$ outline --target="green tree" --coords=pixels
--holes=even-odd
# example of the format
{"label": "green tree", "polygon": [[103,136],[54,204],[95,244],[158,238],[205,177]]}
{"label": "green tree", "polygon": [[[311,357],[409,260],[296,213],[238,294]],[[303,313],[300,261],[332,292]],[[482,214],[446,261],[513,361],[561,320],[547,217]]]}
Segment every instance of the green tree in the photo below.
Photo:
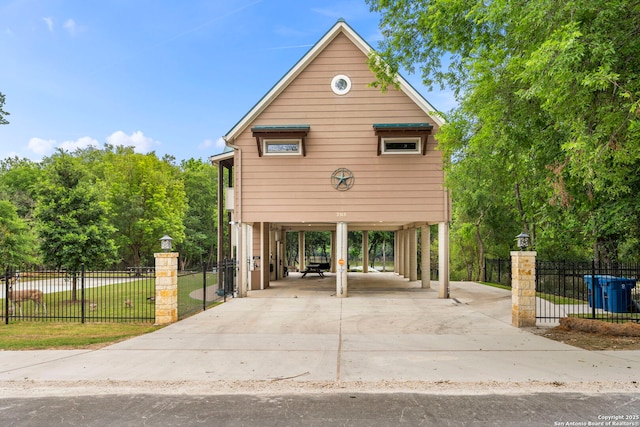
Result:
{"label": "green tree", "polygon": [[187,207],[184,185],[179,168],[166,159],[160,161],[155,153],[143,154],[135,153],[131,147],[118,147],[106,146],[104,156],[101,160],[98,173],[104,182],[105,202],[110,223],[116,231],[113,236],[120,251],[120,256],[128,265],[139,266],[143,263],[153,263],[153,253],[159,251],[159,238],[166,234],[170,235],[176,244],[180,244],[185,238],[183,221]]}
{"label": "green tree", "polygon": [[[540,0],[503,0],[488,2],[477,0],[368,0],[371,7],[382,14],[381,28],[384,36],[379,53],[370,58],[382,89],[394,82],[393,77],[400,68],[413,72],[419,69],[426,85],[449,85],[458,96],[460,107],[442,130],[441,146],[452,160],[447,173],[458,167],[462,171],[447,181],[450,185],[463,176],[471,155],[480,156],[481,161],[491,162],[491,156],[499,156],[503,166],[493,168],[495,178],[508,183],[490,199],[511,199],[508,219],[533,233],[537,250],[554,251],[571,244],[568,253],[579,254],[591,246],[594,258],[617,259],[620,255],[639,257],[638,244],[627,237],[639,224],[636,195],[639,188],[640,144],[640,38],[636,37],[640,11],[639,3],[622,0],[585,0],[568,2]],[[471,217],[456,216],[464,224],[472,224],[485,217],[469,212]],[[480,179],[466,179],[467,186],[491,188]],[[450,133],[464,136],[457,142],[445,136],[448,127],[458,128]],[[503,234],[500,228],[492,225],[493,234]],[[455,206],[459,195],[453,192]]]}
{"label": "green tree", "polygon": [[0,160],[0,199],[10,200],[15,205],[18,215],[31,224],[33,219],[36,202],[39,183],[41,182],[43,173],[42,165],[27,159],[21,159],[17,157],[13,157]]}
{"label": "green tree", "polygon": [[16,266],[35,263],[37,261],[36,252],[36,239],[26,222],[20,218],[14,205],[10,202],[6,200],[0,200],[0,259],[3,263],[0,266],[3,270],[8,266]]}
{"label": "green tree", "polygon": [[9,113],[3,110],[4,105],[5,101],[5,95],[0,92],[0,124],[9,124],[5,117],[11,113]]}
{"label": "green tree", "polygon": [[305,251],[307,263],[318,262],[329,262],[330,258],[330,252],[331,238],[329,232],[319,231],[313,231],[311,232],[305,232]]}
{"label": "green tree", "polygon": [[201,263],[205,262],[210,263],[214,261],[216,256],[217,204],[217,172],[215,167],[209,163],[201,160],[190,159],[181,163],[182,177],[188,204],[184,220],[185,232],[185,237],[178,247],[180,255],[182,269],[186,269],[195,262]]}
{"label": "green tree", "polygon": [[[59,151],[46,161],[44,180],[41,185],[36,215],[38,229],[41,241],[41,250],[46,264],[73,272],[78,272],[83,264],[88,268],[104,267],[113,263],[116,257],[115,246],[111,236],[114,230],[107,222],[105,210],[96,187],[79,159],[63,151]],[[73,301],[77,300],[75,274],[73,275]]]}

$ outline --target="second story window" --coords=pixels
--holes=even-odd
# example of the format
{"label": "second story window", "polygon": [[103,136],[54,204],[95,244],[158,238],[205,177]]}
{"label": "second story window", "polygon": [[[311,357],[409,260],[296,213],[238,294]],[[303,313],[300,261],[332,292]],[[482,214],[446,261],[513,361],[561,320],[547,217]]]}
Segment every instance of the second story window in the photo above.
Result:
{"label": "second story window", "polygon": [[427,151],[427,140],[434,126],[429,123],[392,123],[388,124],[373,124],[374,131],[378,139],[378,155],[425,155]]}
{"label": "second story window", "polygon": [[302,139],[268,139],[264,138],[263,141],[263,155],[302,155]]}
{"label": "second story window", "polygon": [[254,137],[256,138],[258,153],[260,157],[265,156],[306,156],[305,144],[305,140],[310,129],[310,125],[263,125],[261,126],[256,126],[251,129]]}

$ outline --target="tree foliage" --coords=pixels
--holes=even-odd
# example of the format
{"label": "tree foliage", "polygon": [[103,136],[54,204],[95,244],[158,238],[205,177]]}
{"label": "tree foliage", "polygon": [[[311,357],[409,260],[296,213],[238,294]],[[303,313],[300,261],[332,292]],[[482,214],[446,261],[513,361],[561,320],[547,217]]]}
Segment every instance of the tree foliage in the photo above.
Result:
{"label": "tree foliage", "polygon": [[101,160],[100,177],[103,181],[107,214],[110,222],[117,231],[113,236],[120,251],[120,256],[127,265],[137,266],[153,262],[152,253],[159,251],[159,238],[168,233],[177,244],[184,240],[184,226],[183,221],[187,205],[182,178],[178,167],[166,160],[160,160],[154,153],[146,154],[135,153],[132,148],[107,146]]}
{"label": "tree foliage", "polygon": [[41,250],[45,263],[55,267],[77,272],[83,264],[88,268],[103,267],[112,263],[116,255],[114,242],[111,237],[114,229],[107,221],[105,209],[101,203],[96,188],[79,159],[59,150],[59,152],[46,161],[50,163],[40,189],[36,215],[40,240]]}
{"label": "tree foliage", "polygon": [[0,200],[0,260],[2,260],[0,267],[3,271],[8,265],[25,264],[31,264],[36,262],[36,240],[27,223],[17,215],[17,210],[13,204],[6,200]]}
{"label": "tree foliage", "polygon": [[477,272],[481,253],[506,256],[514,235],[523,230],[533,235],[535,247],[542,256],[582,257],[589,253],[600,259],[640,258],[636,237],[640,223],[637,197],[640,181],[637,171],[640,164],[640,36],[640,3],[620,0],[609,1],[503,0],[485,2],[478,0],[368,0],[372,8],[382,14],[381,27],[384,38],[379,51],[369,59],[383,89],[394,82],[393,77],[398,70],[420,71],[424,82],[431,87],[436,84],[451,87],[458,98],[460,107],[446,115],[448,123],[439,134],[440,146],[448,160],[447,179],[454,202],[453,244],[471,258]]}
{"label": "tree foliage", "polygon": [[100,267],[122,267],[154,264],[153,253],[160,249],[159,238],[168,233],[172,237],[181,255],[181,268],[187,268],[211,260],[216,251],[216,172],[214,167],[204,161],[191,159],[183,162],[179,167],[171,157],[158,158],[155,153],[143,154],[135,153],[133,148],[105,145],[103,149],[91,147],[70,152],[60,151],[38,163],[26,159],[8,158],[0,161],[0,240],[3,246],[0,260],[14,265],[41,263],[48,266],[77,271],[83,263],[87,268]]}
{"label": "tree foliage", "polygon": [[10,123],[6,120],[6,116],[11,114],[3,110],[4,105],[5,101],[5,95],[0,92],[0,125],[3,124],[8,124]]}
{"label": "tree foliage", "polygon": [[185,192],[188,204],[184,219],[185,237],[179,246],[182,267],[196,263],[200,264],[204,262],[210,263],[215,261],[217,244],[216,236],[217,222],[217,175],[216,170],[212,165],[201,160],[190,159],[181,163],[180,167],[182,171]]}

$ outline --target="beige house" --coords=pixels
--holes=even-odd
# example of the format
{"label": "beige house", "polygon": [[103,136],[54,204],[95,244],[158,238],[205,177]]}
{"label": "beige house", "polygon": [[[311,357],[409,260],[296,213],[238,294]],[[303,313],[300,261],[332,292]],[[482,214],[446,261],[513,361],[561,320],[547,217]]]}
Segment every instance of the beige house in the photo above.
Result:
{"label": "beige house", "polygon": [[[448,298],[450,204],[444,181],[442,153],[436,150],[435,136],[442,121],[428,102],[402,78],[398,76],[399,90],[391,89],[384,93],[368,85],[376,78],[366,64],[372,48],[341,19],[224,137],[227,147],[224,153],[211,157],[211,161],[219,166],[219,212],[227,212],[229,216],[219,215],[220,231],[228,224],[232,243],[225,249],[220,235],[218,260],[230,255],[240,260],[237,279],[238,294],[243,297],[248,290],[266,289],[271,281],[284,278],[286,231],[298,231],[300,247],[304,247],[304,231],[331,231],[332,240],[331,273],[326,280],[336,279],[336,296],[345,298],[348,294],[347,255],[347,231],[363,230],[363,246],[367,245],[368,231],[377,230],[395,231],[394,271],[411,280],[417,280],[417,233],[422,232],[422,253],[429,253],[429,226],[437,224],[439,235],[439,296]],[[422,271],[429,271],[429,256],[422,258]],[[423,277],[423,288],[431,285],[427,273]],[[363,272],[367,272],[366,250],[364,250]],[[228,187],[222,195],[226,174]],[[302,258],[300,269],[306,268]]]}

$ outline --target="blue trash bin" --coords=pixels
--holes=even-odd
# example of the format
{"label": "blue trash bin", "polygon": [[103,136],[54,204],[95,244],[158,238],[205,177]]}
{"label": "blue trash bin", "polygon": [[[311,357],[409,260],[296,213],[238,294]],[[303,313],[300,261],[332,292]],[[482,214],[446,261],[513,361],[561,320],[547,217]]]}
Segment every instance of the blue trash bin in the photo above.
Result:
{"label": "blue trash bin", "polygon": [[613,278],[613,276],[601,275],[585,275],[584,280],[588,287],[588,297],[589,307],[594,307],[598,309],[604,309],[603,296],[603,292],[602,285],[607,282],[609,278]]}
{"label": "blue trash bin", "polygon": [[610,312],[621,313],[627,313],[631,302],[631,291],[636,285],[636,279],[633,279],[621,277],[613,277],[602,285],[604,298],[603,305],[606,310]]}

